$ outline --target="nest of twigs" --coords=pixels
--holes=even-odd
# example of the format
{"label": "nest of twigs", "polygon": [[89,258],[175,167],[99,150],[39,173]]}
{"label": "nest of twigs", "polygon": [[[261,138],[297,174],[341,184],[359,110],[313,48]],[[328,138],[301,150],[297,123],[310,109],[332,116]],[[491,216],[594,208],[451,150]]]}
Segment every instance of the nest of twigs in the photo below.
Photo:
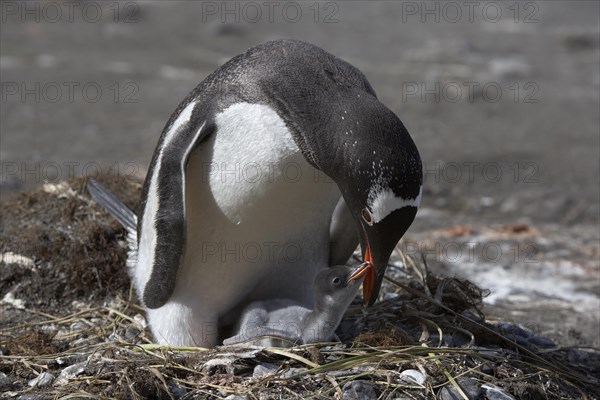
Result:
{"label": "nest of twigs", "polygon": [[[163,399],[222,398],[235,393],[242,398],[411,398],[491,398],[493,392],[521,399],[599,398],[600,353],[596,349],[563,348],[519,326],[487,323],[480,307],[486,292],[467,280],[431,275],[424,262],[397,255],[398,262],[390,268],[384,291],[389,294],[368,310],[358,300],[350,307],[337,332],[341,342],[281,348],[170,348],[153,345],[140,307],[136,305],[125,270],[125,238],[121,226],[91,201],[84,188],[84,179],[44,187],[29,193],[19,194],[2,203],[0,233],[2,252],[0,291],[1,298],[0,398],[76,398]],[[99,180],[134,209],[139,195],[140,182],[105,178]],[[347,397],[360,392],[367,397]]]}

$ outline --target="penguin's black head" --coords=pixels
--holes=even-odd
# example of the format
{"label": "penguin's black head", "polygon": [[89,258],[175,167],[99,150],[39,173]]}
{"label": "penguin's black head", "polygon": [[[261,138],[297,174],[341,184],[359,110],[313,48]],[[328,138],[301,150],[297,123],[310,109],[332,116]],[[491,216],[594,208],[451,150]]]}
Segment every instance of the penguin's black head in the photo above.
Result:
{"label": "penguin's black head", "polygon": [[422,165],[418,151],[411,137],[398,117],[374,98],[369,96],[360,102],[361,108],[353,110],[353,114],[347,113],[336,136],[338,138],[336,163],[340,172],[334,178],[354,218],[361,244],[363,260],[369,262],[371,267],[364,270],[359,276],[364,276],[363,293],[366,304],[370,305],[374,303],[378,295],[390,255],[397,244],[414,220],[422,193]]}
{"label": "penguin's black head", "polygon": [[370,306],[376,300],[391,253],[414,219],[421,195],[422,177],[422,166],[418,151],[411,137],[398,117],[378,100],[371,86],[361,72],[347,63],[323,52],[313,63],[303,61],[296,64],[300,70],[294,79],[281,80],[276,87],[278,91],[278,105],[292,130],[295,140],[309,163],[332,179],[338,186],[354,218],[361,243],[364,259],[370,262],[371,268],[364,270],[366,274],[363,289],[365,300]]}

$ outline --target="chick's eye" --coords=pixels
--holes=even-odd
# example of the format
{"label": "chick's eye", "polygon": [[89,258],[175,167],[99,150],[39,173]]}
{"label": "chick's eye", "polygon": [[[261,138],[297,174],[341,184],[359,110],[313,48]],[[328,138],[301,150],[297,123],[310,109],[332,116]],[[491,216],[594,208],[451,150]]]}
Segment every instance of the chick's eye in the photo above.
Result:
{"label": "chick's eye", "polygon": [[370,226],[374,223],[373,222],[372,216],[370,212],[367,208],[363,208],[361,214],[362,219]]}
{"label": "chick's eye", "polygon": [[335,285],[339,285],[341,283],[341,279],[338,277],[336,277],[332,279],[332,283]]}

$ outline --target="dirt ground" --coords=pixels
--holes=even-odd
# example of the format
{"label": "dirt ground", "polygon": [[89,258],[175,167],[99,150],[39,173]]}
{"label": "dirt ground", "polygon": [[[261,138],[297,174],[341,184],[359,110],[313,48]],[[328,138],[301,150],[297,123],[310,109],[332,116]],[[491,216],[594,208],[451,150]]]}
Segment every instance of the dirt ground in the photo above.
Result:
{"label": "dirt ground", "polygon": [[[232,56],[257,43],[283,36],[310,41],[356,65],[365,73],[381,100],[401,118],[418,145],[425,167],[425,195],[417,218],[399,248],[420,261],[423,253],[432,275],[467,279],[486,291],[481,306],[487,320],[519,323],[539,337],[548,338],[561,347],[561,363],[581,364],[580,374],[598,374],[596,349],[600,344],[600,84],[600,4],[594,1],[478,2],[472,12],[459,1],[457,9],[440,2],[324,2],[274,6],[272,18],[263,2],[254,3],[261,13],[236,1],[225,11],[220,2],[176,2],[144,1],[98,3],[68,7],[62,2],[32,3],[2,2],[0,30],[0,106],[1,290],[2,354],[0,392],[43,393],[26,385],[37,375],[48,370],[56,376],[90,356],[77,353],[78,346],[110,345],[101,356],[116,361],[106,370],[84,370],[53,393],[81,390],[111,398],[110,392],[95,391],[86,377],[95,376],[99,382],[112,382],[123,359],[135,360],[142,373],[131,380],[152,382],[137,394],[151,393],[164,382],[172,395],[178,378],[187,391],[206,390],[217,396],[245,392],[218,371],[196,377],[206,359],[180,360],[181,354],[158,352],[143,356],[120,343],[150,343],[143,325],[143,311],[136,307],[124,269],[123,236],[118,224],[89,202],[81,180],[71,179],[80,174],[119,176],[106,183],[133,208],[159,133],[176,105],[200,80]],[[545,382],[532,361],[520,370],[494,364],[496,384],[513,376],[519,384],[504,387],[517,398],[581,398],[565,387],[583,387],[590,398],[598,398],[597,387],[556,371]],[[301,367],[286,356],[261,353],[261,362]],[[438,393],[446,375],[426,366],[434,384],[428,393]],[[528,379],[533,377],[548,384],[541,395]],[[403,277],[401,262],[388,273],[392,279]],[[383,293],[407,293],[387,282]],[[249,397],[263,393],[253,385]],[[393,379],[383,374],[372,381]],[[308,381],[295,381],[309,389]],[[311,374],[309,380],[326,378]]]}
{"label": "dirt ground", "polygon": [[[194,348],[169,348],[154,345],[141,308],[131,289],[123,264],[125,259],[124,232],[114,219],[96,205],[85,191],[85,178],[68,183],[46,184],[33,192],[11,195],[0,208],[4,216],[0,229],[3,248],[0,312],[3,320],[0,335],[0,398],[47,399],[73,395],[85,398],[163,398],[167,399],[222,398],[228,395],[238,399],[261,398],[351,398],[362,392],[368,398],[459,398],[461,391],[470,399],[529,399],[600,398],[600,351],[588,345],[588,326],[570,326],[569,332],[543,331],[531,323],[519,324],[485,315],[483,300],[491,292],[461,278],[444,278],[427,269],[427,263],[395,254],[382,290],[382,298],[375,306],[365,310],[358,298],[348,311],[336,332],[342,343],[299,346],[289,349],[244,347]],[[138,181],[102,178],[102,182],[133,207],[141,189]],[[494,228],[495,234],[510,238],[538,234],[532,227],[521,224]],[[427,237],[473,234],[474,228],[457,227],[443,232],[430,231]],[[567,311],[564,303],[558,311]]]}

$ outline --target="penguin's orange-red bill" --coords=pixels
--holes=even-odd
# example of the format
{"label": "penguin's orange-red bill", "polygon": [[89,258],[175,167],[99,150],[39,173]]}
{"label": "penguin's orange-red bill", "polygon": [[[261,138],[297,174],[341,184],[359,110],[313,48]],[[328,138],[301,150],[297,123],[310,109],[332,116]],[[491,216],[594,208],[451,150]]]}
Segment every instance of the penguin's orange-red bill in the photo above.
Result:
{"label": "penguin's orange-red bill", "polygon": [[356,280],[364,277],[363,286],[363,294],[364,304],[368,304],[374,288],[376,278],[375,275],[375,269],[371,255],[370,249],[368,243],[364,256],[364,262],[353,272],[349,278],[349,281]]}

